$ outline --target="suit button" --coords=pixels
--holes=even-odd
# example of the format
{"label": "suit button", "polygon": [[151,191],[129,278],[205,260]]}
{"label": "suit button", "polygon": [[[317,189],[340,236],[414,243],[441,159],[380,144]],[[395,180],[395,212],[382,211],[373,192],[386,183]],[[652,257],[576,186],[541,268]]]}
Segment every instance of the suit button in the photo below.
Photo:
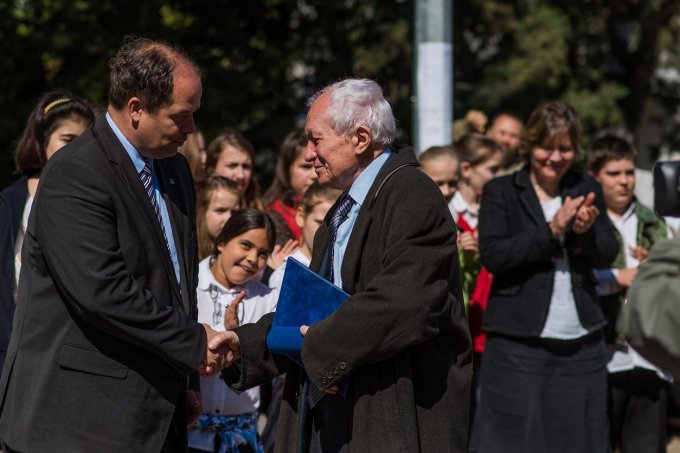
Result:
{"label": "suit button", "polygon": [[335,375],[339,375],[339,370],[336,366],[333,370],[333,371]]}
{"label": "suit button", "polygon": [[327,373],[327,377],[330,381],[330,379],[333,379],[333,373],[329,372]]}
{"label": "suit button", "polygon": [[326,378],[322,378],[322,384],[325,385],[329,382],[328,381]]}
{"label": "suit button", "polygon": [[341,370],[345,370],[347,367],[346,363],[344,361],[339,363],[339,366]]}

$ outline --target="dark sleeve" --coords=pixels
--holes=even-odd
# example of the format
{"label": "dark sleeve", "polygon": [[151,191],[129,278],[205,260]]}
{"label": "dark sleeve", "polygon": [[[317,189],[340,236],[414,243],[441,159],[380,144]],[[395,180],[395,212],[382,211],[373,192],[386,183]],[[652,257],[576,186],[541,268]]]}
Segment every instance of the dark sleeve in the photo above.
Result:
{"label": "dark sleeve", "polygon": [[616,238],[613,225],[608,217],[601,186],[593,178],[584,173],[584,189],[583,196],[591,192],[595,192],[595,205],[598,209],[599,213],[593,225],[589,230],[582,234],[575,234],[571,229],[567,234],[565,238],[565,246],[573,255],[583,257],[587,261],[591,268],[606,268],[610,266],[616,257],[619,249],[619,244]]}
{"label": "dark sleeve", "polygon": [[163,358],[187,375],[197,370],[205,350],[206,336],[203,327],[178,308],[160,304],[149,290],[140,286],[127,269],[121,249],[115,207],[106,181],[102,181],[98,171],[85,162],[75,159],[58,159],[51,164],[50,173],[59,177],[41,177],[41,185],[35,203],[35,238],[26,238],[39,242],[46,268],[56,285],[62,298],[74,316],[102,331],[147,350]]}
{"label": "dark sleeve", "polygon": [[[428,178],[416,170],[406,169],[385,184],[374,209],[371,229],[379,228],[380,244],[372,243],[369,250],[362,250],[363,254],[373,253],[379,255],[379,269],[369,270],[373,275],[362,290],[350,296],[332,315],[310,327],[303,341],[302,354],[303,363],[311,381],[320,389],[332,385],[324,382],[328,369],[338,369],[338,381],[356,368],[366,364],[381,362],[412,346],[426,341],[438,335],[442,329],[450,329],[451,313],[457,311],[451,304],[460,304],[460,282],[455,227],[447,206],[435,185],[423,179]],[[451,290],[450,283],[453,275],[457,276],[455,296]]]}
{"label": "dark sleeve", "polygon": [[479,216],[479,247],[482,264],[492,273],[501,273],[512,272],[527,266],[539,264],[550,263],[553,256],[561,250],[559,242],[553,238],[547,223],[536,224],[527,220],[520,224],[521,216],[527,215],[520,204],[518,195],[515,187],[511,185],[511,176],[493,180],[484,186]]}
{"label": "dark sleeve", "polygon": [[672,240],[660,240],[652,248],[648,259],[639,266],[639,272],[627,293],[628,301],[622,307],[617,328],[626,338],[632,347],[653,363],[675,375],[680,375],[680,318],[680,238]]}
{"label": "dark sleeve", "polygon": [[232,367],[225,369],[222,373],[226,383],[235,390],[242,391],[264,383],[286,372],[286,368],[292,363],[286,356],[272,354],[266,346],[266,339],[272,324],[274,313],[270,313],[263,316],[257,323],[245,324],[234,329],[240,341],[240,359],[236,361]]}

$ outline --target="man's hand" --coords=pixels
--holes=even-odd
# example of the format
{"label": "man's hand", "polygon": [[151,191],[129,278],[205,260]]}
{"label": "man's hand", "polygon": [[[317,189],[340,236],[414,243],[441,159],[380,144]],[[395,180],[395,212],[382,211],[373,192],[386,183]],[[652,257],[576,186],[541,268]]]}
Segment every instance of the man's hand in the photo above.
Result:
{"label": "man's hand", "polygon": [[227,331],[225,332],[217,332],[208,342],[208,349],[210,354],[214,354],[221,358],[217,367],[213,367],[214,372],[218,372],[225,368],[230,367],[234,361],[240,359],[240,340],[234,331]]}
{"label": "man's hand", "polygon": [[241,291],[234,299],[225,311],[224,318],[224,326],[226,330],[230,330],[235,328],[239,326],[238,313],[238,306],[243,300],[246,296],[246,291]]}
{"label": "man's hand", "polygon": [[187,426],[193,425],[199,418],[202,414],[202,410],[201,393],[197,391],[189,390],[187,392]]}
{"label": "man's hand", "polygon": [[204,376],[209,376],[219,371],[224,368],[227,359],[224,351],[216,347],[214,351],[210,349],[210,343],[219,333],[214,330],[207,324],[202,324],[206,332],[207,339],[206,346],[204,353],[203,359],[199,368],[199,373]]}
{"label": "man's hand", "polygon": [[618,270],[616,279],[618,284],[622,287],[626,288],[631,286],[632,283],[638,272],[638,268],[626,268],[624,269],[620,269]]}

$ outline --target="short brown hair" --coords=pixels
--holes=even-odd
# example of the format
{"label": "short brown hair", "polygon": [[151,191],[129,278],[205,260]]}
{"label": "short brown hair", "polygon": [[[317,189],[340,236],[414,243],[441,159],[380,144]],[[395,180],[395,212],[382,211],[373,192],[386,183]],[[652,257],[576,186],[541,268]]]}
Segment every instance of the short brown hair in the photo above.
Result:
{"label": "short brown hair", "polygon": [[521,150],[522,155],[527,159],[531,149],[537,146],[542,146],[558,136],[565,134],[569,137],[571,144],[577,154],[579,153],[580,137],[580,124],[577,113],[573,107],[564,101],[554,100],[539,104],[531,114],[522,135],[524,146]]}
{"label": "short brown hair", "polygon": [[628,159],[636,163],[637,153],[635,147],[627,140],[621,137],[611,134],[607,134],[594,139],[589,148],[586,158],[588,171],[594,174],[598,173],[607,162]]}
{"label": "short brown hair", "polygon": [[183,51],[167,43],[139,37],[127,36],[117,54],[109,63],[110,74],[109,103],[117,110],[122,109],[130,98],[137,97],[144,103],[149,112],[154,113],[164,106],[173,103],[173,80],[174,72],[180,65],[196,74],[200,79],[202,75],[200,69]]}

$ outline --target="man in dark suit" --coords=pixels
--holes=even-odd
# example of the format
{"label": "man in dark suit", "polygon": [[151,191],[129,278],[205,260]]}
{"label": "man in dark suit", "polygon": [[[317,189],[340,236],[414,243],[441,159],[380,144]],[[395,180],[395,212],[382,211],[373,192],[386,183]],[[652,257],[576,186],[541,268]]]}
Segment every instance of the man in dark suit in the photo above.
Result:
{"label": "man in dark suit", "polygon": [[100,116],[92,127],[51,159],[43,172],[24,241],[23,262],[16,313],[7,357],[0,382],[0,435],[8,451],[36,452],[40,451],[99,452],[144,451],[186,451],[187,407],[193,410],[190,417],[200,412],[194,377],[197,369],[207,373],[219,367],[221,359],[206,348],[215,331],[196,322],[195,288],[197,277],[193,186],[188,165],[176,150],[195,129],[193,114],[199,107],[202,89],[199,69],[184,54],[168,45],[144,39],[128,39],[111,63],[109,105],[106,115]]}
{"label": "man in dark suit", "polygon": [[275,447],[275,451],[345,452],[466,452],[471,371],[471,344],[463,307],[454,221],[437,186],[417,168],[417,161],[412,151],[391,149],[396,124],[390,107],[376,82],[364,79],[349,79],[331,85],[312,98],[306,124],[308,140],[305,159],[313,163],[321,184],[345,191],[329,213],[315,236],[311,268],[343,288],[351,296],[329,317],[308,327],[303,326],[302,369],[284,357],[267,352],[264,342],[273,318],[269,315],[256,324],[241,326],[229,335],[230,348],[238,360],[222,374],[236,390],[257,384],[283,372],[287,372]]}

